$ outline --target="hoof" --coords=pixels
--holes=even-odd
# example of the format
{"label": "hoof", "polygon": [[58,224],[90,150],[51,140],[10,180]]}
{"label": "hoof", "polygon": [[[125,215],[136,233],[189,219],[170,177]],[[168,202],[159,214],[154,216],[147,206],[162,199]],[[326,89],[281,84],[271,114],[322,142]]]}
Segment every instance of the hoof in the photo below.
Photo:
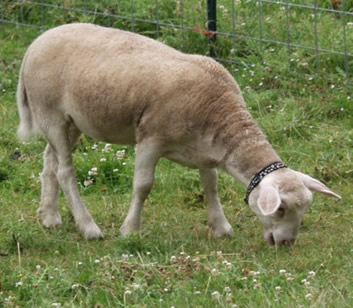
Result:
{"label": "hoof", "polygon": [[91,222],[85,225],[81,228],[79,228],[81,232],[85,239],[90,240],[101,240],[104,238],[103,234],[99,228],[95,223],[94,221]]}
{"label": "hoof", "polygon": [[223,223],[225,224],[215,226],[213,225],[209,225],[209,227],[214,237],[218,238],[225,237],[232,237],[234,236],[234,232],[233,229],[229,223]]}
{"label": "hoof", "polygon": [[42,223],[45,227],[50,228],[55,227],[62,224],[61,214],[60,216],[59,212],[49,213],[44,211],[40,209],[38,209],[37,212],[39,215]]}
{"label": "hoof", "polygon": [[132,225],[132,224],[127,223],[123,223],[123,224],[120,228],[120,232],[122,236],[126,236],[132,233],[136,233],[139,232],[139,228],[136,228],[138,227]]}

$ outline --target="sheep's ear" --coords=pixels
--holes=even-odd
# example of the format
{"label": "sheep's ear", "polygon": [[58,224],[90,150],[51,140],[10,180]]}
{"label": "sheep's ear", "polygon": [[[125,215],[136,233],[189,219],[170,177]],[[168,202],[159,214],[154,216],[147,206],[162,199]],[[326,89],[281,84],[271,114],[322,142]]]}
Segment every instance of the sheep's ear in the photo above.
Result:
{"label": "sheep's ear", "polygon": [[259,186],[260,189],[259,193],[259,197],[257,201],[257,204],[260,210],[264,216],[267,216],[272,214],[276,212],[279,207],[280,207],[281,201],[278,189],[273,185],[270,183],[261,183]]}
{"label": "sheep's ear", "polygon": [[300,172],[297,172],[297,173],[300,177],[304,183],[304,184],[308,189],[312,191],[321,193],[326,195],[330,197],[334,197],[340,199],[341,199],[341,196],[337,194],[332,191],[325,185],[319,181],[307,175]]}

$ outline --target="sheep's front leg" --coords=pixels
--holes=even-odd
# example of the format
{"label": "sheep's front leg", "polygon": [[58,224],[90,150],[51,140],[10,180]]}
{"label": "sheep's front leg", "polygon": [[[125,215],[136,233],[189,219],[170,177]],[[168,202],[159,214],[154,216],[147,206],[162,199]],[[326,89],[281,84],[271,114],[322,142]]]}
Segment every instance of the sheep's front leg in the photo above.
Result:
{"label": "sheep's front leg", "polygon": [[144,202],[146,199],[154,183],[154,175],[155,167],[160,157],[158,149],[153,142],[144,142],[137,145],[136,151],[135,168],[133,184],[133,191],[131,204],[127,215],[120,229],[121,234],[125,235],[132,232],[138,232],[140,229],[141,214]]}
{"label": "sheep's front leg", "polygon": [[57,180],[56,175],[58,164],[57,158],[52,148],[48,142],[43,156],[44,166],[41,176],[42,189],[41,190],[41,202],[40,207],[37,211],[44,226],[49,228],[50,227],[54,227],[62,223],[61,218],[58,209],[58,202],[59,184]]}
{"label": "sheep's front leg", "polygon": [[231,226],[227,220],[223,212],[221,203],[220,202],[217,191],[217,169],[200,169],[200,175],[201,179],[205,192],[208,205],[208,225],[215,237],[221,237],[226,235],[231,236],[234,234],[233,230]]}

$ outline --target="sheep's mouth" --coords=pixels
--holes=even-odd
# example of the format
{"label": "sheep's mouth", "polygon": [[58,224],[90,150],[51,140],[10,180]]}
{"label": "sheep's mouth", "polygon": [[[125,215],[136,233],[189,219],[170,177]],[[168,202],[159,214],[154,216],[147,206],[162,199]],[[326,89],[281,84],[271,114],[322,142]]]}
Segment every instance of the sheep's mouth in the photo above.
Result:
{"label": "sheep's mouth", "polygon": [[295,242],[295,238],[290,239],[282,240],[278,242],[275,241],[274,237],[272,232],[270,232],[265,235],[265,239],[270,245],[285,246],[290,246],[294,244]]}

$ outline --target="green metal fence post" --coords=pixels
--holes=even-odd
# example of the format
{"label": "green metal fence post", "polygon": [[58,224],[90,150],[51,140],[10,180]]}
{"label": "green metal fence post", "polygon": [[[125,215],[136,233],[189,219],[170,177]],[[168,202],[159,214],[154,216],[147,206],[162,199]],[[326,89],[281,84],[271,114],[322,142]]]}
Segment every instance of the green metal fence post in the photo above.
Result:
{"label": "green metal fence post", "polygon": [[209,52],[211,57],[215,57],[216,56],[214,48],[214,44],[216,40],[217,23],[217,18],[216,14],[217,10],[216,4],[217,0],[207,0],[207,24],[209,48]]}

